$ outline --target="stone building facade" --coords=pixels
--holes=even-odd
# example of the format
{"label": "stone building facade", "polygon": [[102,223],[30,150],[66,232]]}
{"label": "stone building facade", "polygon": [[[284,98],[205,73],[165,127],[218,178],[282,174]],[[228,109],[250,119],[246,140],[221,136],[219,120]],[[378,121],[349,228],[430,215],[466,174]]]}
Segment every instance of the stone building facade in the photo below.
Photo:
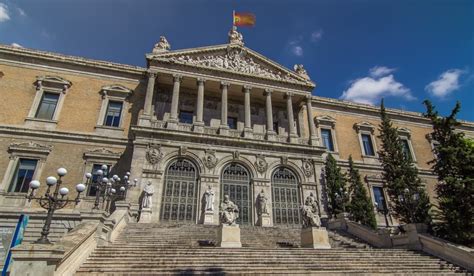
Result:
{"label": "stone building facade", "polygon": [[[381,167],[377,158],[379,111],[376,107],[314,96],[312,92],[315,86],[301,64],[290,70],[244,46],[242,35],[234,29],[229,32],[229,44],[181,50],[170,50],[170,45],[163,36],[146,57],[147,68],[132,66],[0,45],[0,168],[0,208],[20,210],[39,207],[25,200],[29,178],[43,181],[59,167],[67,167],[66,186],[73,190],[76,183],[86,182],[85,173],[93,172],[104,163],[111,168],[111,173],[122,174],[129,170],[139,185],[128,191],[127,199],[138,212],[144,184],[151,182],[155,189],[152,200],[152,222],[168,221],[202,223],[204,219],[203,194],[210,187],[215,193],[213,222],[218,223],[218,204],[226,193],[240,208],[239,224],[264,225],[255,207],[258,194],[263,192],[268,199],[269,225],[301,225],[299,207],[306,197],[312,194],[319,200],[321,217],[327,217],[323,167],[326,153],[330,151],[344,168],[351,154],[362,174],[374,204],[384,205],[387,197],[381,177]],[[436,180],[427,162],[433,159],[432,142],[426,137],[431,130],[430,123],[418,113],[395,110],[389,110],[407,149],[417,164],[429,195],[433,198]],[[85,200],[74,209],[90,210],[95,196],[89,187]],[[461,130],[474,137],[474,123],[464,121]],[[383,226],[386,222],[380,214],[377,221]],[[389,215],[389,224],[397,224]],[[42,185],[39,192],[44,191],[46,185]]]}

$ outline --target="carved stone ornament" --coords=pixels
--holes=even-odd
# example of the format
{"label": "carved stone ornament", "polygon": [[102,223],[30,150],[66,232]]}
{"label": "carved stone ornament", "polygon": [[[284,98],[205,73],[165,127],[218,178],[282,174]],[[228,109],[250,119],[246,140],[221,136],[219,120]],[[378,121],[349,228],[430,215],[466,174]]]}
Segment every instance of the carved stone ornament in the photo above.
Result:
{"label": "carved stone ornament", "polygon": [[215,167],[218,161],[217,157],[215,155],[215,151],[213,150],[206,150],[205,153],[205,155],[203,159],[204,164],[207,168],[211,169]]}
{"label": "carved stone ornament", "polygon": [[256,168],[259,173],[263,173],[266,172],[268,165],[268,163],[266,161],[264,156],[262,155],[257,155],[255,164]]}
{"label": "carved stone ornament", "polygon": [[308,80],[310,80],[310,78],[303,66],[302,64],[295,64],[294,67],[294,71],[299,75],[304,78]]}
{"label": "carved stone ornament", "polygon": [[287,165],[288,161],[288,156],[281,156],[281,164],[283,165]]}
{"label": "carved stone ornament", "polygon": [[314,172],[313,169],[313,165],[312,165],[310,160],[303,160],[302,164],[302,168],[305,175],[308,177],[312,176]]}
{"label": "carved stone ornament", "polygon": [[242,34],[237,31],[237,27],[235,26],[233,26],[231,30],[230,30],[228,34],[229,42],[231,44],[245,45],[244,44],[243,38]]}
{"label": "carved stone ornament", "polygon": [[179,156],[183,156],[185,155],[187,151],[187,147],[185,146],[180,146],[179,151]]}
{"label": "carved stone ornament", "polygon": [[9,149],[10,152],[15,151],[23,151],[36,152],[47,153],[51,152],[53,146],[49,145],[45,145],[29,141],[30,142],[26,142],[14,143],[10,144]]}
{"label": "carved stone ornament", "polygon": [[151,164],[156,164],[162,159],[164,154],[163,153],[161,149],[161,145],[153,144],[149,144],[146,153],[146,157],[147,161]]}
{"label": "carved stone ornament", "polygon": [[172,57],[168,60],[173,63],[181,63],[191,65],[196,65],[220,69],[230,70],[230,71],[248,74],[261,77],[264,77],[276,80],[281,80],[293,82],[298,80],[289,74],[278,70],[274,70],[264,66],[254,61],[252,57],[248,55],[246,50],[241,48],[229,47],[227,50],[225,55],[220,54],[216,55],[201,56],[195,57],[188,55],[183,55],[175,57]]}
{"label": "carved stone ornament", "polygon": [[166,36],[160,36],[160,38],[159,42],[155,44],[153,49],[153,53],[160,53],[165,52],[170,50],[170,45],[165,37]]}
{"label": "carved stone ornament", "polygon": [[233,154],[233,158],[234,160],[238,160],[240,157],[240,152],[238,151],[234,151]]}

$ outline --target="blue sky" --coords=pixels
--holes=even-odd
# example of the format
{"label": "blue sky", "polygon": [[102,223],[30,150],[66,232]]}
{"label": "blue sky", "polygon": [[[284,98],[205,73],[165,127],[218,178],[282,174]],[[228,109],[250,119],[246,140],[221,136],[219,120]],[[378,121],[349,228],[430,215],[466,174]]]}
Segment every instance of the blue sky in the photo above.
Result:
{"label": "blue sky", "polygon": [[420,103],[425,99],[431,99],[443,114],[447,114],[458,99],[462,104],[461,119],[474,121],[472,106],[474,102],[474,0],[400,0],[396,1],[372,0],[294,0],[290,1],[244,0],[239,1],[223,0],[81,0],[0,0],[0,43],[9,44],[102,60],[145,66],[144,54],[150,52],[160,35],[165,35],[174,50],[226,43],[232,19],[232,10],[250,12],[256,14],[257,24],[252,28],[240,28],[247,46],[289,68],[296,64],[303,63],[311,78],[318,84],[313,95],[379,104],[381,96],[385,98],[386,105],[390,107],[422,112],[425,107]]}

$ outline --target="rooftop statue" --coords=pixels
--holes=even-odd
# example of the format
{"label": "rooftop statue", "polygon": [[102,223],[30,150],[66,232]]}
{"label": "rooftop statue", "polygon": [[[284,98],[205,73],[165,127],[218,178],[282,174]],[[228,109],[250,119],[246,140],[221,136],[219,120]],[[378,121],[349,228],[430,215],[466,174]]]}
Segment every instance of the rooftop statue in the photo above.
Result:
{"label": "rooftop statue", "polygon": [[165,37],[166,36],[160,36],[160,38],[159,42],[155,44],[152,52],[155,53],[160,53],[165,52],[170,50],[170,45]]}
{"label": "rooftop statue", "polygon": [[294,66],[294,70],[299,76],[303,77],[308,80],[310,80],[310,78],[303,66],[302,64],[295,64]]}
{"label": "rooftop statue", "polygon": [[229,39],[229,43],[232,44],[244,45],[243,38],[242,34],[237,31],[237,27],[235,26],[234,25],[230,31],[229,31],[228,35]]}

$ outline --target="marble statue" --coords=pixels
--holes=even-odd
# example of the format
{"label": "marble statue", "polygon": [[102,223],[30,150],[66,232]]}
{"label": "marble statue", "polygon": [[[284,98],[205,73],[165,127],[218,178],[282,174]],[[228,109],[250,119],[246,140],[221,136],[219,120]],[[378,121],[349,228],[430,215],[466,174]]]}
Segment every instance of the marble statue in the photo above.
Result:
{"label": "marble statue", "polygon": [[236,221],[239,216],[239,210],[237,205],[230,200],[228,195],[225,195],[223,201],[220,205],[220,211],[219,218],[220,216],[220,221],[222,224],[235,225],[236,225]]}
{"label": "marble statue", "polygon": [[154,193],[154,188],[151,181],[148,181],[143,190],[144,194],[143,200],[141,205],[142,209],[147,208],[151,208],[152,206],[152,196]]}
{"label": "marble statue", "polygon": [[208,186],[208,189],[205,191],[204,196],[205,204],[204,211],[214,211],[214,203],[215,193],[212,189],[211,186]]}
{"label": "marble statue", "polygon": [[160,38],[159,42],[155,44],[153,49],[153,53],[158,53],[165,52],[170,50],[170,45],[166,38],[164,36],[160,36]]}
{"label": "marble statue", "polygon": [[237,31],[237,27],[235,26],[233,26],[231,30],[230,30],[228,34],[229,38],[229,43],[237,44],[242,45],[244,44],[243,39],[243,38],[242,34]]}
{"label": "marble statue", "polygon": [[268,214],[268,212],[267,203],[268,199],[265,194],[263,190],[258,194],[257,199],[257,212],[258,216],[261,216],[263,214]]}
{"label": "marble statue", "polygon": [[294,67],[294,71],[299,75],[309,80],[310,78],[303,66],[302,64],[295,64]]}
{"label": "marble statue", "polygon": [[302,215],[303,227],[315,227],[319,228],[321,225],[321,223],[319,215],[318,216],[319,210],[318,203],[313,194],[312,192],[306,199],[304,205],[302,205],[301,210]]}

